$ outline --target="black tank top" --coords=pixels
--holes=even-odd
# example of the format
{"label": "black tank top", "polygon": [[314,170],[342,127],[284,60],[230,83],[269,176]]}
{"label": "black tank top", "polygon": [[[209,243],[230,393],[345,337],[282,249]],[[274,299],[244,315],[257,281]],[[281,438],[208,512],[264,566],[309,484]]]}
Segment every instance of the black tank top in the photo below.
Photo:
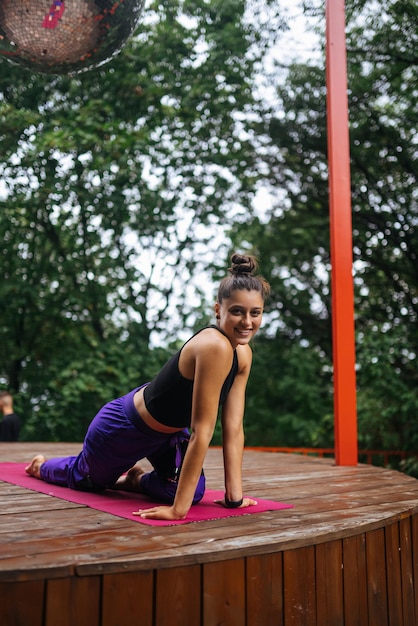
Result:
{"label": "black tank top", "polygon": [[[176,354],[171,357],[154,378],[144,389],[144,399],[147,410],[158,422],[167,426],[183,428],[190,426],[191,422],[193,388],[194,380],[187,379],[181,375],[178,365],[182,347]],[[232,367],[223,384],[220,395],[219,404],[223,404],[231,388],[238,370],[238,361],[235,349],[234,351]],[[213,325],[206,328],[213,328],[224,334],[218,327]],[[186,342],[187,343],[204,329],[201,329]]]}

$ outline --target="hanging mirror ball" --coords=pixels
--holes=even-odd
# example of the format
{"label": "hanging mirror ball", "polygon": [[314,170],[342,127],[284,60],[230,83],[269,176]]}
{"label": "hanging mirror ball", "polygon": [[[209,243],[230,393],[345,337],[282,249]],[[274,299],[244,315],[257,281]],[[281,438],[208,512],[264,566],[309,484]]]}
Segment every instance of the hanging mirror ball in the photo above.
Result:
{"label": "hanging mirror ball", "polygon": [[35,72],[58,74],[69,74],[79,72],[102,64],[120,51],[137,24],[144,4],[144,0],[0,0],[0,58],[22,65]]}

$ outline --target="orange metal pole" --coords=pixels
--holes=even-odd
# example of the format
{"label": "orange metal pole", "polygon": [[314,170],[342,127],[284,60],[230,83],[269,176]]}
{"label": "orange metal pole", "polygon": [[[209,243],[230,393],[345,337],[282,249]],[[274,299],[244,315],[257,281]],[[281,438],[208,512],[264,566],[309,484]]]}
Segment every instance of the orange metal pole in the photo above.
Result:
{"label": "orange metal pole", "polygon": [[334,405],[335,453],[337,465],[357,465],[358,459],[355,360],[354,305],[354,294],[352,270],[353,256],[351,207],[350,172],[346,54],[345,27],[345,9],[344,0],[326,0],[327,113],[329,178],[331,265],[333,358],[334,364]]}

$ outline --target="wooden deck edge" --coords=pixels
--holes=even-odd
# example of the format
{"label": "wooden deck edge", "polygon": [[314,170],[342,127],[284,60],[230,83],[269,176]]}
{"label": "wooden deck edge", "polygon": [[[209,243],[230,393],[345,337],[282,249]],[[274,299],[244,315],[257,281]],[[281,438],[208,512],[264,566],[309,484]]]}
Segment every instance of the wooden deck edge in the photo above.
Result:
{"label": "wooden deck edge", "polygon": [[[309,536],[299,537],[292,540],[286,539],[271,543],[271,536],[269,542],[264,537],[260,545],[240,545],[236,547],[224,547],[217,545],[221,549],[214,550],[214,544],[206,551],[202,551],[202,544],[197,545],[195,551],[181,556],[181,566],[202,565],[208,563],[214,563],[233,560],[244,557],[254,557],[282,552],[319,545],[337,540],[341,540],[365,534],[388,527],[402,520],[418,517],[418,506],[414,506],[408,510],[376,520],[368,524],[363,524],[355,528],[328,532],[324,531],[317,534],[313,533]],[[75,567],[76,576],[90,576],[110,573],[114,574],[124,572],[157,570],[178,567],[179,563],[179,552],[178,548],[166,551],[164,558],[146,557],[142,559],[135,555],[130,558],[126,556],[122,559],[107,559],[90,564],[81,564]]]}

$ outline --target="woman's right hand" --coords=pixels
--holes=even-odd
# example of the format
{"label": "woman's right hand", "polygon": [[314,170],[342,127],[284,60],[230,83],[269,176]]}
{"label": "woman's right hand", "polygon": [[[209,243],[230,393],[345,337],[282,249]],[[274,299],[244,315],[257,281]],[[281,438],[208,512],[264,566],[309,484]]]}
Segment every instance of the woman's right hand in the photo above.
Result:
{"label": "woman's right hand", "polygon": [[172,521],[178,520],[185,519],[186,515],[180,516],[174,512],[174,506],[159,506],[148,509],[141,509],[137,511],[132,513],[135,516],[139,516],[144,519],[148,519],[167,520],[167,521],[174,520]]}

